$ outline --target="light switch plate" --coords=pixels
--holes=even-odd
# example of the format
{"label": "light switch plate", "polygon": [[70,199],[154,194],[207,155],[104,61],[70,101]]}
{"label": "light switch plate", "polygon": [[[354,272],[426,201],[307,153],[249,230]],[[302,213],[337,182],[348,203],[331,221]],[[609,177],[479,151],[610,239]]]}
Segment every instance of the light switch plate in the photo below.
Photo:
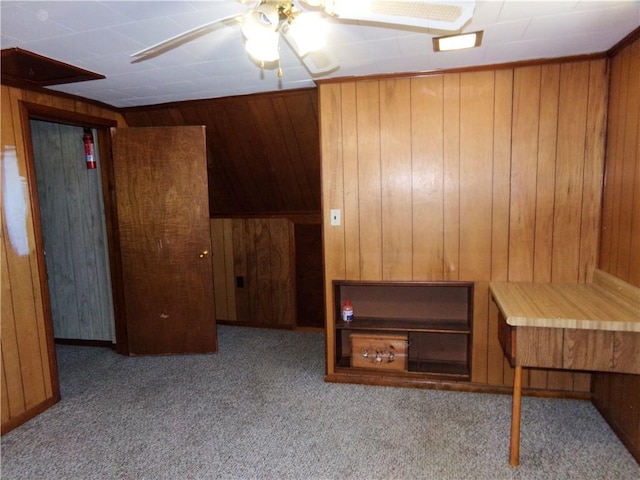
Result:
{"label": "light switch plate", "polygon": [[331,226],[340,226],[341,224],[341,210],[339,209],[331,209],[330,212],[330,222]]}

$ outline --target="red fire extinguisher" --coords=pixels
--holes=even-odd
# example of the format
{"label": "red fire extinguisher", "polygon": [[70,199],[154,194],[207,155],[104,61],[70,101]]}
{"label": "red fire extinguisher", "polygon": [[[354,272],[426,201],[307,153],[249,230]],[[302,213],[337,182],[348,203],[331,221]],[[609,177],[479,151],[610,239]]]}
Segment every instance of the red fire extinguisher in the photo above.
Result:
{"label": "red fire extinguisher", "polygon": [[90,128],[84,128],[83,140],[84,146],[86,166],[87,169],[96,169],[96,163],[94,155],[94,144],[92,132]]}

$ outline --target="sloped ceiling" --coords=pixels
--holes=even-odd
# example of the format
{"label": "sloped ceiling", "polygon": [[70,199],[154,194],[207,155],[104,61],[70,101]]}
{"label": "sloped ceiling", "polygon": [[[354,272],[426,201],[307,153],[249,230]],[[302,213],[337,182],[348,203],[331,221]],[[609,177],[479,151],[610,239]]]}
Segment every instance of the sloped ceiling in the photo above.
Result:
{"label": "sloped ceiling", "polygon": [[129,126],[206,125],[210,200],[210,212],[212,216],[227,216],[257,214],[261,215],[291,213],[318,213],[320,209],[320,162],[317,102],[317,88],[276,93],[260,94],[172,104],[162,106],[125,109],[123,113]]}

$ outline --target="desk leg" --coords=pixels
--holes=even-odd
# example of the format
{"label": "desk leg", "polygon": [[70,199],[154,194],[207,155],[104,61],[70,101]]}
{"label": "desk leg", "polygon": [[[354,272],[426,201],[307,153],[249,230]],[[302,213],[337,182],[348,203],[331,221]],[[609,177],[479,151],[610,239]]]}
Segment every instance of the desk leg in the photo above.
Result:
{"label": "desk leg", "polygon": [[511,430],[509,462],[511,466],[519,466],[520,431],[521,409],[522,372],[522,366],[518,365],[515,366],[513,392],[512,407]]}

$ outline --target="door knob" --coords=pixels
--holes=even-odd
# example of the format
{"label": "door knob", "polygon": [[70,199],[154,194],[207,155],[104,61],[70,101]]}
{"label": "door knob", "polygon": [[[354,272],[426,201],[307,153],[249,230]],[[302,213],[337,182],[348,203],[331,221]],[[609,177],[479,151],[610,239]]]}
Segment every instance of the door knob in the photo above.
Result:
{"label": "door knob", "polygon": [[200,258],[204,258],[208,256],[209,255],[209,251],[207,250],[203,250],[205,251],[202,251],[199,255]]}

